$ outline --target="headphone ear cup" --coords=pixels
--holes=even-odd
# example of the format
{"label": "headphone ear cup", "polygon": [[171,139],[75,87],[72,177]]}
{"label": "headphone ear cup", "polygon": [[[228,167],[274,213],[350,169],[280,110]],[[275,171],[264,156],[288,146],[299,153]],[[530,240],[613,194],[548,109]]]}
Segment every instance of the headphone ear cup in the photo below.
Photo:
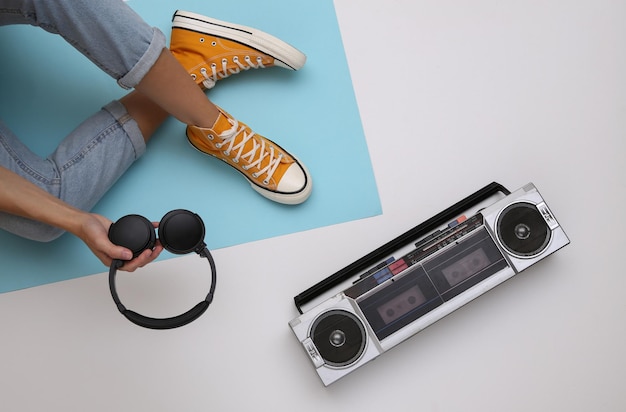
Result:
{"label": "headphone ear cup", "polygon": [[184,209],[177,209],[166,214],[161,221],[159,225],[159,240],[164,248],[174,254],[186,254],[194,251],[198,251],[204,247],[205,226],[201,218],[196,214]]}
{"label": "headphone ear cup", "polygon": [[155,246],[156,238],[156,234],[152,223],[144,217],[137,215],[128,215],[121,218],[110,226],[108,234],[110,241],[117,245],[125,247],[131,250],[133,254],[133,258],[137,257],[142,252],[147,249],[151,249]]}

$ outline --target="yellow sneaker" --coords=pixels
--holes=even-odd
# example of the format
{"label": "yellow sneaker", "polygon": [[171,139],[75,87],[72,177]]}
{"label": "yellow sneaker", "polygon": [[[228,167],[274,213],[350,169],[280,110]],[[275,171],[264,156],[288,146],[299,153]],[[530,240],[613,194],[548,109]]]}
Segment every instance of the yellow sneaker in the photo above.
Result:
{"label": "yellow sneaker", "polygon": [[212,128],[204,128],[193,126],[187,126],[187,137],[192,146],[201,152],[219,159],[225,162],[246,177],[253,189],[268,199],[285,204],[299,204],[303,202],[310,196],[312,189],[312,180],[305,166],[289,153],[272,141],[255,133],[245,124],[237,121],[221,109],[220,114]]}
{"label": "yellow sneaker", "polygon": [[298,70],[303,66],[306,60],[306,56],[294,47],[275,37],[256,29],[214,19],[197,14],[178,10],[173,17],[170,50],[180,63],[184,66],[194,79],[201,87],[209,89],[213,87],[216,81],[245,70],[277,66],[293,70]]}

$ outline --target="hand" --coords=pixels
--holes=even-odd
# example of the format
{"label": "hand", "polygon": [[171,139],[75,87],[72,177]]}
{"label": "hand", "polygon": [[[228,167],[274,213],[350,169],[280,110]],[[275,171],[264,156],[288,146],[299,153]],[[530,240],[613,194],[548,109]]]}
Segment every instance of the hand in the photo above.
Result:
{"label": "hand", "polygon": [[[112,223],[110,220],[103,216],[92,213],[84,213],[80,228],[80,233],[75,233],[102,262],[105,266],[110,266],[114,259],[125,261],[124,265],[119,269],[124,271],[133,272],[138,268],[142,267],[156,259],[164,248],[162,246],[158,240],[153,250],[148,249],[143,251],[138,257],[132,260],[132,253],[129,249],[113,244],[108,237],[108,230]],[[153,222],[154,228],[158,227],[158,222]]]}
{"label": "hand", "polygon": [[[144,266],[157,258],[163,248],[158,241],[153,250],[145,250],[138,258],[132,259],[132,252],[124,247],[116,246],[108,240],[108,231],[112,222],[105,217],[92,213],[88,213],[71,206],[6,168],[0,166],[0,211],[39,221],[46,224],[62,229],[79,237],[106,266],[110,266],[114,259],[126,261],[121,270],[132,271]],[[159,223],[152,223],[156,228]]]}

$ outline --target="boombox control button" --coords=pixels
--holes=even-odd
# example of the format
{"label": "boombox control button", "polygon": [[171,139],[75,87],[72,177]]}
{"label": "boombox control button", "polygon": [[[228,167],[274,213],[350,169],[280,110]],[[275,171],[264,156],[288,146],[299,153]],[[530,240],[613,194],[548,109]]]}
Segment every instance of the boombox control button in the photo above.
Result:
{"label": "boombox control button", "polygon": [[321,366],[325,363],[318,351],[310,337],[301,342],[307,353],[311,359],[313,363],[316,368]]}
{"label": "boombox control button", "polygon": [[536,206],[539,211],[550,228],[551,230],[555,230],[559,225],[552,213],[544,202],[542,202]]}

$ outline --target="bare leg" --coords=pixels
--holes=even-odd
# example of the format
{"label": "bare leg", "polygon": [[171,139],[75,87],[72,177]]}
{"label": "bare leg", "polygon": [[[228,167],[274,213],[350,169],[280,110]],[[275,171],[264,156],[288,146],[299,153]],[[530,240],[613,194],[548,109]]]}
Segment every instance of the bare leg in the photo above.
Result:
{"label": "bare leg", "polygon": [[[183,123],[203,127],[212,127],[217,119],[219,112],[216,106],[209,100],[205,94],[192,79],[184,68],[172,55],[168,49],[164,49],[154,65],[141,81],[135,89],[164,110]],[[162,117],[157,114],[153,120],[157,121]],[[132,99],[138,99],[134,95]],[[162,118],[160,122],[166,119]]]}
{"label": "bare leg", "polygon": [[160,126],[169,116],[167,112],[145,95],[137,91],[133,91],[119,100],[125,106],[128,113],[136,122],[141,132],[146,144]]}

